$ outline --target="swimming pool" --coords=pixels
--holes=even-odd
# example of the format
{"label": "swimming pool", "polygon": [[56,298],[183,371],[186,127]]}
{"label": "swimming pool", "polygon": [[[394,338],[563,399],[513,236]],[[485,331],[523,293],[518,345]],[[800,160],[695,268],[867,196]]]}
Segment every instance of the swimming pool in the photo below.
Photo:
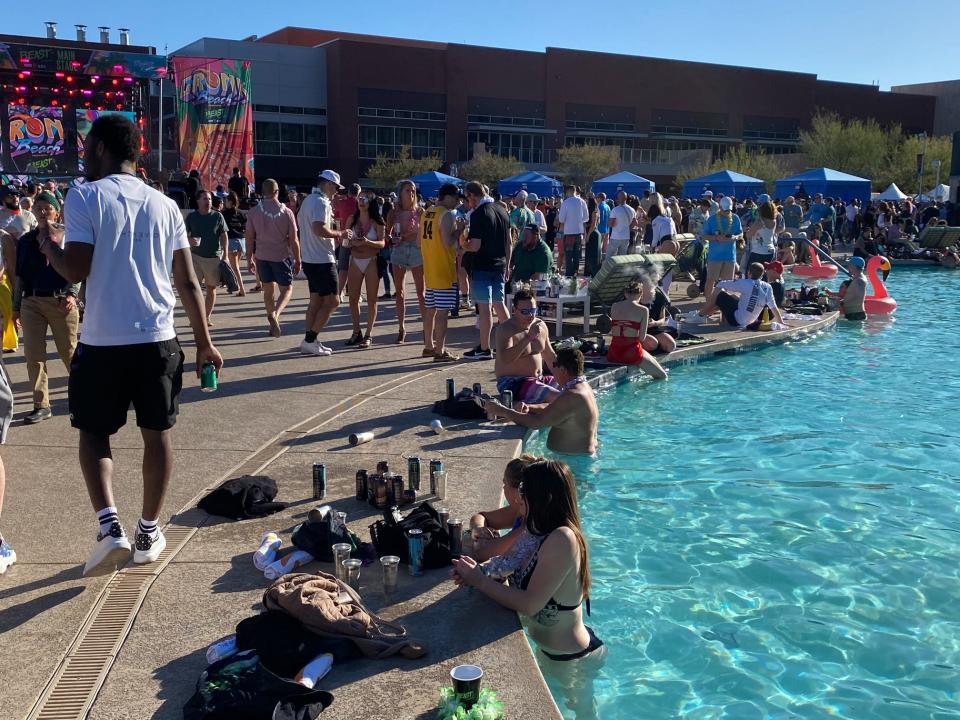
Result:
{"label": "swimming pool", "polygon": [[[581,511],[591,550],[593,626],[609,648],[608,660],[595,684],[599,719],[889,718],[899,720],[960,718],[960,431],[958,358],[960,354],[960,275],[947,270],[895,268],[887,285],[899,304],[894,322],[847,323],[812,339],[674,369],[668,382],[633,381],[601,393],[600,455],[578,479]],[[527,443],[533,452],[545,451],[542,435]],[[547,679],[567,718],[555,681]]]}

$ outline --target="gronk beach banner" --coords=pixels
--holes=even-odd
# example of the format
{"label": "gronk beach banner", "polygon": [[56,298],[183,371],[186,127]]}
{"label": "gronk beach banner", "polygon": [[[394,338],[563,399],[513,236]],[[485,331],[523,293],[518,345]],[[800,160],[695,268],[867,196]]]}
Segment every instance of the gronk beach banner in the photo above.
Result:
{"label": "gronk beach banner", "polygon": [[199,170],[203,188],[212,190],[219,184],[226,185],[234,167],[239,167],[248,179],[252,180],[254,160],[252,105],[251,100],[251,67],[248,61],[182,57],[172,60],[176,90],[176,109],[179,128],[179,146],[180,166],[184,171]]}
{"label": "gronk beach banner", "polygon": [[7,172],[32,175],[57,176],[76,173],[77,157],[75,147],[67,142],[63,112],[61,107],[22,105],[7,105],[8,134],[7,161],[2,165]]}

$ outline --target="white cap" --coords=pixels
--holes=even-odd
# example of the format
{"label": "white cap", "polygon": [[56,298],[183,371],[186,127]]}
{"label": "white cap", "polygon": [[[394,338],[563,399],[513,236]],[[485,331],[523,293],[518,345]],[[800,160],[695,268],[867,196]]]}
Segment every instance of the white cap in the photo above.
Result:
{"label": "white cap", "polygon": [[709,190],[708,190],[703,193],[702,197],[707,198],[712,198],[713,196],[713,192]]}
{"label": "white cap", "polygon": [[526,191],[521,189],[515,194],[515,198],[518,202],[523,203],[527,202],[528,194]]}
{"label": "white cap", "polygon": [[724,211],[728,211],[732,209],[732,201],[730,197],[726,197],[721,198],[720,203],[720,208]]}
{"label": "white cap", "polygon": [[526,200],[528,202],[539,202],[539,198],[536,194],[532,193],[528,194]]}
{"label": "white cap", "polygon": [[337,172],[327,169],[321,172],[318,176],[318,179],[327,181],[335,183],[341,190],[345,187],[341,183],[339,174]]}

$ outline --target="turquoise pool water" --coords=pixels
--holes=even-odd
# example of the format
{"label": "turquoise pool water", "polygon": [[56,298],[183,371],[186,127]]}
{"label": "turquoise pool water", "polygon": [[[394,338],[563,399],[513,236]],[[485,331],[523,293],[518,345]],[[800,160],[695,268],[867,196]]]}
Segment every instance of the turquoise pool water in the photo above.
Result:
{"label": "turquoise pool water", "polygon": [[[601,394],[600,455],[578,479],[580,503],[592,554],[592,625],[610,650],[594,688],[601,720],[687,718],[694,719],[833,718],[906,720],[960,718],[960,413],[956,410],[960,389],[960,274],[935,269],[895,270],[887,285],[899,304],[894,323],[845,324],[812,339],[676,368],[666,384],[637,380]],[[528,444],[534,452],[544,451],[542,436]],[[554,680],[547,678],[562,707]]]}

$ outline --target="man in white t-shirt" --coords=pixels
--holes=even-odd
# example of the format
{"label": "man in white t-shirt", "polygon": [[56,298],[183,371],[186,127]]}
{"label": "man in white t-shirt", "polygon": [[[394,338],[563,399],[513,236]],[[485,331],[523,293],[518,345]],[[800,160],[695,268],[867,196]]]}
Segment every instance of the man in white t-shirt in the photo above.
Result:
{"label": "man in white t-shirt", "polygon": [[308,280],[310,299],[306,314],[305,335],[300,345],[300,353],[318,356],[332,355],[333,350],[319,342],[318,337],[340,302],[335,241],[352,238],[352,231],[348,229],[334,229],[332,198],[343,187],[340,183],[340,176],[332,170],[325,170],[318,175],[316,186],[311,194],[304,199],[297,217],[300,239],[300,248],[303,271]]}
{"label": "man in white t-shirt", "polygon": [[616,196],[616,205],[610,214],[609,222],[610,232],[610,237],[607,247],[605,258],[627,253],[630,243],[632,230],[636,216],[636,211],[626,202],[627,196],[626,191],[620,190]]}
{"label": "man in white t-shirt", "polygon": [[68,394],[71,423],[80,431],[79,448],[80,465],[100,528],[96,543],[83,571],[86,576],[112,573],[130,559],[131,547],[119,519],[112,492],[113,462],[109,438],[125,424],[129,407],[132,403],[144,443],[143,470],[143,511],[135,536],[134,563],[155,562],[167,543],[157,524],[172,470],[171,430],[176,420],[184,357],[174,328],[175,299],[170,274],[188,317],[196,340],[196,375],[209,362],[218,374],[224,362],[210,338],[183,217],[175,202],[145,184],[134,174],[142,136],[136,125],[121,115],[98,117],[87,135],[83,154],[88,182],[68,192],[67,228],[52,225],[50,236],[41,239],[40,248],[56,271],[70,282],[86,282],[86,306],[81,338],[72,360]]}
{"label": "man in white t-shirt", "polygon": [[573,185],[568,185],[564,187],[565,198],[560,207],[557,218],[558,224],[561,230],[562,239],[558,246],[558,266],[563,266],[566,275],[572,277],[578,274],[581,259],[585,226],[589,219],[589,215],[586,204],[577,193],[577,187]]}
{"label": "man in white t-shirt", "polygon": [[527,197],[525,203],[527,208],[534,214],[535,222],[543,235],[547,230],[546,220],[544,214],[537,206],[540,201],[539,196],[531,192]]}
{"label": "man in white t-shirt", "polygon": [[[748,268],[747,277],[739,280],[726,280],[718,282],[705,306],[699,311],[699,315],[706,317],[719,309],[725,322],[733,327],[756,329],[762,311],[766,308],[770,310],[773,320],[782,324],[783,320],[775,300],[772,286],[761,279],[765,272],[763,264],[753,262]],[[727,292],[738,293],[739,297]]]}

